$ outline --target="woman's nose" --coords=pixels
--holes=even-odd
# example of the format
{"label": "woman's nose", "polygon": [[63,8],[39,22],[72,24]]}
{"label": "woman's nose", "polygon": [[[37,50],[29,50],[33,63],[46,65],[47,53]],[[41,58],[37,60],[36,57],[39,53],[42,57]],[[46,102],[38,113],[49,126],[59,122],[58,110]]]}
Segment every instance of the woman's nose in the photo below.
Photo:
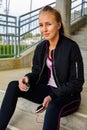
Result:
{"label": "woman's nose", "polygon": [[45,26],[43,26],[43,31],[47,31],[47,27]]}

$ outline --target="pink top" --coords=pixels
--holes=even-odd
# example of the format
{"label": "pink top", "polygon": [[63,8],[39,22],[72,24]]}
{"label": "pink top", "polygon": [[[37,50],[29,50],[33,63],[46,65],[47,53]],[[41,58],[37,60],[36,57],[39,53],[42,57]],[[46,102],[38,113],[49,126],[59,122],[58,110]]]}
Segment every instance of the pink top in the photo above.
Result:
{"label": "pink top", "polygon": [[52,69],[52,59],[48,57],[47,60],[47,62],[46,62],[48,69],[49,67],[50,73],[50,77],[48,82],[48,86],[49,85],[53,87],[57,88],[57,86],[54,79]]}

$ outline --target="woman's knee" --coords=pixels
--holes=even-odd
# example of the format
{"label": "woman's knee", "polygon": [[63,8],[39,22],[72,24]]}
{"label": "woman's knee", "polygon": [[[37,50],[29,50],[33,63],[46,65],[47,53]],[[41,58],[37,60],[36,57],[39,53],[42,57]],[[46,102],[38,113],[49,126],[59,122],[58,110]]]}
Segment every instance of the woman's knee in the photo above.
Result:
{"label": "woman's knee", "polygon": [[57,109],[54,103],[55,102],[50,102],[48,106],[47,110],[50,111],[50,112],[55,110],[56,109]]}
{"label": "woman's knee", "polygon": [[43,130],[49,130],[47,129],[52,130],[57,130],[58,124],[58,112],[56,107],[54,103],[52,102],[50,102],[47,108],[45,115],[43,127]]}
{"label": "woman's knee", "polygon": [[12,91],[13,89],[13,91],[18,89],[18,81],[12,81],[10,82],[9,83],[7,89],[8,90]]}

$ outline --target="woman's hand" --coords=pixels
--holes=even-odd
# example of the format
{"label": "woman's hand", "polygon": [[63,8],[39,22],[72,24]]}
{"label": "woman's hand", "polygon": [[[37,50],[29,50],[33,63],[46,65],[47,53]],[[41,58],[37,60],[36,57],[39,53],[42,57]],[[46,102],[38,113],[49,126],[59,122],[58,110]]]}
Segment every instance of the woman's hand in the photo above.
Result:
{"label": "woman's hand", "polygon": [[48,106],[48,105],[52,99],[50,96],[46,96],[48,97],[45,97],[43,103],[43,105],[46,109]]}
{"label": "woman's hand", "polygon": [[19,80],[19,89],[22,91],[26,91],[26,85],[23,83],[28,83],[29,82],[29,78],[26,76],[22,78]]}

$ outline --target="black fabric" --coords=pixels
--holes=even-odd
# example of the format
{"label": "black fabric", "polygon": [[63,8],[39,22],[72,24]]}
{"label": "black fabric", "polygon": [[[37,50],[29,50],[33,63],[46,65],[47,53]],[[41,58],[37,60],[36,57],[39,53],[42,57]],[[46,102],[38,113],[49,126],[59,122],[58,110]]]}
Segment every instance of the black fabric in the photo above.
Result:
{"label": "black fabric", "polygon": [[[7,125],[11,118],[15,110],[18,98],[20,98],[21,97],[34,102],[37,103],[42,104],[43,101],[45,97],[51,94],[54,88],[51,87],[46,85],[42,85],[38,86],[38,85],[32,87],[31,85],[30,89],[26,92],[23,92],[19,90],[18,83],[18,81],[14,81],[10,82],[8,86],[2,103],[0,111],[0,130],[5,130],[7,126]],[[77,110],[79,106],[80,102],[80,96],[67,96],[65,97],[57,97],[53,99],[55,100],[52,100],[52,101],[49,105],[47,109],[43,130],[57,130],[55,129],[58,125],[59,128],[59,126],[58,122],[57,122],[59,117],[60,111],[62,112],[61,115],[61,116],[65,114],[69,114]],[[64,111],[62,111],[61,110],[63,106],[69,103],[71,103],[71,105],[64,108]],[[72,109],[72,111],[67,113],[64,113],[68,110],[69,110]],[[55,109],[50,109],[50,104],[52,108],[53,108]],[[52,121],[52,123],[50,126],[50,121]],[[55,120],[50,120],[50,119],[54,119]],[[75,102],[76,101],[78,102]],[[76,109],[73,109],[74,108]],[[54,127],[55,125],[55,128]],[[49,129],[46,129],[47,128]]]}
{"label": "black fabric", "polygon": [[[54,49],[53,56],[53,66],[52,71],[53,69],[53,75],[58,88],[56,89],[54,93],[58,96],[70,94],[70,95],[75,93],[79,94],[82,90],[83,89],[82,86],[84,82],[84,72],[83,61],[79,47],[76,42],[64,36],[61,36],[55,50]],[[38,45],[35,51],[33,62],[32,71],[32,73],[29,73],[25,76],[28,76],[30,80],[30,84],[35,83],[41,83],[46,84],[48,79],[48,72],[46,68],[46,60],[48,52],[48,47],[46,46],[49,46],[49,42],[45,40],[43,42]],[[77,67],[76,69],[76,65],[77,63]],[[32,81],[34,80],[35,82]]]}
{"label": "black fabric", "polygon": [[32,87],[32,85],[29,90],[30,91],[24,92],[20,91],[18,85],[18,81],[14,81],[10,82],[6,91],[1,107],[0,112],[0,130],[5,130],[9,121],[13,114],[16,107],[17,101],[19,97],[22,97],[33,102],[41,104],[42,103],[44,98],[49,95],[52,91],[50,87],[45,85],[43,85],[37,86],[37,85]]}
{"label": "black fabric", "polygon": [[65,97],[64,95],[63,97],[61,96],[58,98],[57,98],[51,102],[50,103],[48,106],[47,110],[46,111],[45,117],[44,119],[43,130],[59,130],[60,126],[60,118],[70,114],[76,111],[78,108],[80,104],[80,95],[79,97],[67,96]]}

